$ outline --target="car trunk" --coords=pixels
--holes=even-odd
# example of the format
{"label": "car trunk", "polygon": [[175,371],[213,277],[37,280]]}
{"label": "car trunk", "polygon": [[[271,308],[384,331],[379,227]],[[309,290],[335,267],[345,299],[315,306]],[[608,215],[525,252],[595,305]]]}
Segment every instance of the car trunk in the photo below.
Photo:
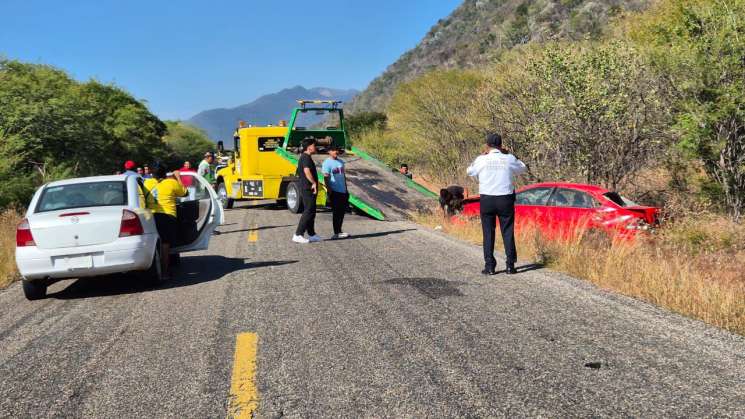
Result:
{"label": "car trunk", "polygon": [[647,223],[654,226],[659,224],[659,210],[658,208],[642,206],[628,206],[622,208],[624,209],[638,215],[641,218]]}
{"label": "car trunk", "polygon": [[30,228],[36,244],[39,248],[46,249],[64,248],[95,245],[109,243],[117,239],[119,235],[123,210],[123,206],[114,206],[110,207],[98,207],[78,208],[70,210],[53,211],[33,214],[29,218]]}

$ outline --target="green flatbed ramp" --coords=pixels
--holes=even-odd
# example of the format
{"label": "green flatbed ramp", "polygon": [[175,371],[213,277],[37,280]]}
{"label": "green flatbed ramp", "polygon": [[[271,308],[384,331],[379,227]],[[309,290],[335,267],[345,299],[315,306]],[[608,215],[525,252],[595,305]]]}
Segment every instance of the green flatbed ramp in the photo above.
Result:
{"label": "green flatbed ramp", "polygon": [[[352,153],[348,153],[340,157],[345,161],[347,184],[350,195],[350,205],[373,218],[379,220],[404,220],[410,218],[411,214],[420,210],[430,207],[434,202],[437,195],[420,185],[401,175],[365,153],[355,149]],[[297,155],[280,148],[275,151],[296,166],[298,160]],[[328,156],[324,155],[315,155],[314,160],[318,167]],[[319,182],[323,184],[323,177],[319,168]]]}

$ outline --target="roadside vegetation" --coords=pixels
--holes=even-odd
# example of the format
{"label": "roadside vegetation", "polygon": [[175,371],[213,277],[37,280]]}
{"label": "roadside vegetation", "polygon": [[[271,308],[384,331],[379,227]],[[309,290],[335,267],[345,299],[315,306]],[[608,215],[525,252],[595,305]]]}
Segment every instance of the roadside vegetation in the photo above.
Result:
{"label": "roadside vegetation", "polygon": [[[501,54],[496,62],[475,68],[435,70],[397,86],[379,123],[357,128],[352,137],[355,143],[393,166],[407,162],[416,176],[431,185],[461,184],[475,194],[478,186],[464,174],[466,166],[480,152],[486,132],[502,132],[508,148],[529,165],[529,173],[519,182],[562,181],[596,184],[616,190],[638,202],[663,208],[663,226],[653,238],[632,245],[586,239],[586,232],[578,231],[570,241],[549,241],[532,231],[521,231],[519,240],[522,256],[599,285],[659,305],[745,335],[745,225],[745,70],[745,0],[660,0],[644,12],[619,14],[597,39],[527,44]],[[446,232],[476,243],[481,231],[476,224],[443,224],[442,217],[422,215],[419,220],[428,225],[442,224]]]}
{"label": "roadside vegetation", "polygon": [[[659,235],[631,242],[622,240],[615,241],[582,229],[573,230],[559,239],[547,240],[538,229],[527,226],[517,230],[516,237],[520,259],[541,265],[588,281],[603,289],[616,292],[651,303],[745,336],[745,283],[741,269],[745,261],[745,227],[719,217],[704,220],[705,226],[690,221],[676,222],[660,231]],[[422,214],[417,217],[417,222],[432,228],[440,226],[445,233],[475,244],[481,244],[481,227],[478,220],[468,220],[456,224],[444,222],[440,215]]]}
{"label": "roadside vegetation", "polygon": [[6,209],[0,213],[0,290],[16,279],[18,275],[14,257],[15,247],[15,233],[17,224],[20,222],[21,217],[15,209]]}
{"label": "roadside vegetation", "polygon": [[63,71],[50,66],[0,59],[0,215],[0,229],[3,233],[0,244],[0,288],[15,278],[14,240],[18,214],[28,203],[35,189],[46,182],[70,177],[112,174],[121,170],[123,162],[130,159],[142,164],[160,161],[171,167],[180,167],[186,159],[196,164],[206,151],[214,149],[214,145],[201,130],[175,121],[161,121],[147,109],[146,104],[118,87],[93,80],[81,83],[73,79]]}

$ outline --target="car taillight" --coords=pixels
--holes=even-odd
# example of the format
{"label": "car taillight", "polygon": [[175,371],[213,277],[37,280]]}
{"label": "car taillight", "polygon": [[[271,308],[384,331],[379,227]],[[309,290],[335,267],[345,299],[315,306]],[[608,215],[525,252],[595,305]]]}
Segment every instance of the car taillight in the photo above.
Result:
{"label": "car taillight", "polygon": [[27,219],[23,219],[17,226],[16,237],[16,246],[19,247],[36,246],[33,236],[30,229],[30,225]]}
{"label": "car taillight", "polygon": [[626,225],[626,229],[628,230],[632,230],[647,231],[651,229],[651,226],[644,220],[640,218],[634,218],[633,221]]}
{"label": "car taillight", "polygon": [[136,213],[125,209],[122,216],[119,237],[125,237],[141,235],[145,232],[144,231],[142,225],[139,218]]}

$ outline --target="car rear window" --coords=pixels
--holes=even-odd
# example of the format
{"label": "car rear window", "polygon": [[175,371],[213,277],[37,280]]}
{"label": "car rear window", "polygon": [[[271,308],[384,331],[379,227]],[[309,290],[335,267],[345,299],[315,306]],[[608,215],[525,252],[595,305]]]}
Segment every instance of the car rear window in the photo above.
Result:
{"label": "car rear window", "polygon": [[63,185],[48,187],[44,189],[37,205],[35,213],[87,207],[114,206],[122,206],[127,205],[127,190],[125,182],[121,181],[107,181],[105,182],[94,182]]}
{"label": "car rear window", "polygon": [[606,198],[620,206],[623,207],[637,206],[638,204],[622,196],[616,192],[608,192],[604,194]]}

